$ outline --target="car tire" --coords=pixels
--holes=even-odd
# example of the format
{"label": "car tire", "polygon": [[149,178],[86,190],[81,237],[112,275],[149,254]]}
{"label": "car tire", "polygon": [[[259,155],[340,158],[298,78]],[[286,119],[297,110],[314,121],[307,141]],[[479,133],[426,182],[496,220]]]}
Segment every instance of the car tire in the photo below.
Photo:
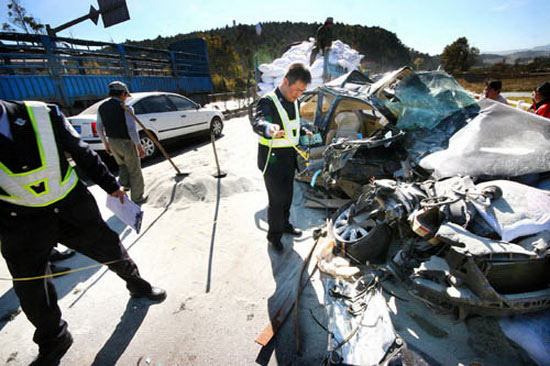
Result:
{"label": "car tire", "polygon": [[376,225],[369,230],[354,223],[349,218],[349,214],[352,206],[356,202],[352,202],[343,206],[335,212],[331,218],[332,224],[333,235],[336,240],[337,245],[335,249],[336,254],[343,252],[353,261],[363,265],[368,261],[379,263],[383,262],[391,241],[391,233],[387,224],[380,224]]}
{"label": "car tire", "polygon": [[211,122],[210,125],[210,134],[217,138],[221,136],[223,129],[223,124],[222,120],[218,117],[214,117]]}
{"label": "car tire", "polygon": [[146,155],[144,159],[150,158],[155,156],[156,155],[158,151],[157,147],[154,142],[146,133],[142,132],[140,134],[140,140],[141,144],[145,151]]}

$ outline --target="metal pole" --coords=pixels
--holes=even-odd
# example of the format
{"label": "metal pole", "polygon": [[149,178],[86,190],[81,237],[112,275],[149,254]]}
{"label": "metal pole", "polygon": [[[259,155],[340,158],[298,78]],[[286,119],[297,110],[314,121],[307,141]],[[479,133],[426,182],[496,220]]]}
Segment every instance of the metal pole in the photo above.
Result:
{"label": "metal pole", "polygon": [[214,134],[211,134],[211,140],[214,152],[215,159],[217,168],[217,172],[216,172],[212,175],[216,178],[222,178],[226,176],[228,174],[220,170],[220,166],[219,163],[216,149],[215,144],[215,138]]}
{"label": "metal pole", "polygon": [[166,152],[165,150],[160,143],[150,131],[148,131],[141,121],[135,115],[124,103],[121,103],[121,104],[123,108],[135,121],[155,144],[159,149],[164,156],[171,164],[177,172],[176,176],[180,176],[189,175],[186,173],[182,173],[178,168],[173,162]]}

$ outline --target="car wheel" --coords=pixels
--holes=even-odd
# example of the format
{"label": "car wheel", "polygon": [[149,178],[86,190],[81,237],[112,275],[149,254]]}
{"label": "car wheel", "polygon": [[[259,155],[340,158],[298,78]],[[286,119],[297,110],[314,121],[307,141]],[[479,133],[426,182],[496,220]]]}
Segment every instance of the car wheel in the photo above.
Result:
{"label": "car wheel", "polygon": [[152,139],[146,134],[142,132],[141,134],[140,132],[140,141],[142,146],[145,151],[146,155],[145,158],[149,158],[153,156],[157,153],[157,148]]}
{"label": "car wheel", "polygon": [[377,224],[375,220],[371,219],[369,212],[364,212],[357,215],[352,214],[355,206],[353,202],[340,208],[332,217],[332,225],[333,235],[337,242],[337,250],[342,249],[348,257],[356,262],[363,264],[367,261],[383,261],[391,240],[390,230],[386,224]]}
{"label": "car wheel", "polygon": [[223,124],[222,120],[218,117],[214,117],[211,122],[210,127],[210,134],[214,135],[217,138],[221,136],[223,128]]}

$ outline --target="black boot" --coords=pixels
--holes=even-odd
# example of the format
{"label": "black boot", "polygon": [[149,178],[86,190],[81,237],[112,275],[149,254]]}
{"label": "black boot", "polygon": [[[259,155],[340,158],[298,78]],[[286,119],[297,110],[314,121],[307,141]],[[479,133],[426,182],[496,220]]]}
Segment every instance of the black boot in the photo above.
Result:
{"label": "black boot", "polygon": [[61,359],[72,345],[73,341],[71,334],[67,331],[64,337],[53,345],[46,347],[48,348],[42,347],[41,348],[38,355],[34,361],[29,366],[49,366],[58,365]]}

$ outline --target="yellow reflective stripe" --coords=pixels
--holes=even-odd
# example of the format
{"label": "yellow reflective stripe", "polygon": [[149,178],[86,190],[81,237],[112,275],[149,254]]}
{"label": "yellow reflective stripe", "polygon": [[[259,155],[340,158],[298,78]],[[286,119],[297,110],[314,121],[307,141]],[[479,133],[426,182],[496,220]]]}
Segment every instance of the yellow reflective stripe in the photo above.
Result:
{"label": "yellow reflective stripe", "polygon": [[[24,185],[24,188],[32,194],[33,196],[38,197],[49,193],[50,192],[48,183],[48,179],[46,178],[47,179],[43,179]],[[33,186],[38,184],[42,182],[44,183],[44,191],[39,193],[32,189],[32,185]]]}
{"label": "yellow reflective stripe", "polygon": [[8,199],[20,199],[21,197],[13,195],[6,195],[0,194],[0,197],[4,197]]}
{"label": "yellow reflective stripe", "polygon": [[[277,112],[279,115],[285,134],[282,138],[268,139],[262,136],[260,138],[259,143],[265,146],[269,146],[273,148],[278,148],[295,147],[298,142],[295,142],[289,139],[294,138],[297,140],[299,136],[299,120],[300,120],[298,107],[297,102],[294,102],[295,114],[295,119],[290,120],[286,111],[279,102],[275,93],[271,92],[266,95],[266,97],[271,99],[276,108]],[[291,129],[289,125],[296,125],[296,126]],[[296,132],[296,136],[290,133],[294,131]],[[285,121],[289,122],[288,126]]]}
{"label": "yellow reflective stripe", "polygon": [[30,172],[26,172],[26,175],[46,168],[47,164],[43,146],[42,137],[40,134],[32,107],[26,103],[25,104],[26,108],[32,124],[36,139],[37,147],[38,147],[41,164],[39,168],[35,170]]}
{"label": "yellow reflective stripe", "polygon": [[[47,166],[46,159],[43,147],[42,139],[40,135],[35,116],[31,106],[25,102],[25,105],[35,132],[38,147],[42,166],[32,171],[25,173],[29,174],[46,168]],[[42,205],[36,205],[36,207],[42,207],[56,202],[67,196],[72,190],[76,185],[79,179],[69,163],[67,171],[65,175],[61,180],[60,185],[65,185],[70,178],[73,173],[76,177],[76,178],[72,186],[60,197],[49,202],[49,203]],[[46,190],[49,194],[49,188],[46,180]],[[61,177],[61,164],[59,164],[59,172]],[[51,126],[51,119],[48,120]],[[31,192],[35,195],[36,196],[35,192]],[[53,129],[53,126],[50,127]]]}
{"label": "yellow reflective stripe", "polygon": [[19,202],[17,203],[12,203],[19,206],[30,207],[45,207],[57,202],[61,200],[67,196],[72,190],[76,185],[78,181],[78,179],[76,179],[73,185],[68,189],[66,193],[65,193],[61,196],[55,199],[49,201],[42,204],[24,204]]}
{"label": "yellow reflective stripe", "polygon": [[[73,190],[79,179],[75,172],[69,164],[65,175],[61,177],[61,165],[59,161],[59,151],[57,147],[51,119],[48,114],[46,104],[39,102],[25,102],[25,106],[35,135],[35,141],[39,153],[41,166],[33,170],[19,173],[14,173],[0,162],[0,169],[3,173],[3,179],[13,179],[14,181],[7,183],[7,187],[1,187],[8,195],[0,195],[1,199],[13,204],[28,207],[45,207],[63,199]],[[31,187],[37,184],[44,183],[44,191],[38,193]],[[43,117],[38,121],[35,112],[35,108],[42,108],[37,110]],[[17,185],[17,196],[12,192]],[[52,177],[52,171],[58,171],[57,175]],[[49,195],[61,195],[52,199]],[[27,191],[31,195],[22,194]],[[32,178],[37,179],[29,183]]]}
{"label": "yellow reflective stripe", "polygon": [[[298,103],[295,101],[293,104],[295,111],[295,118],[291,121],[287,112],[277,98],[278,97],[274,94],[268,94],[268,97],[270,97],[276,107],[279,115],[282,122],[284,131],[287,138],[296,138],[291,132],[296,130],[296,136],[300,135],[298,132],[299,128],[300,120],[298,107]],[[289,141],[294,145],[297,145],[293,141]]]}
{"label": "yellow reflective stripe", "polygon": [[[290,147],[294,146],[289,140],[285,138],[267,139],[265,137],[261,137],[259,144],[266,146],[270,146],[270,141],[273,148]],[[283,144],[280,143],[282,142]]]}
{"label": "yellow reflective stripe", "polygon": [[273,93],[274,94],[268,94],[268,96],[272,101],[275,106],[281,120],[286,137],[287,136],[289,136],[288,127],[285,121],[285,120],[289,120],[288,114],[284,108],[283,109],[279,102],[278,104],[277,96]]}
{"label": "yellow reflective stripe", "polygon": [[73,172],[73,169],[69,162],[68,167],[68,168],[65,175],[62,180],[61,184],[64,185],[70,177]]}
{"label": "yellow reflective stripe", "polygon": [[31,171],[21,172],[23,173],[14,173],[7,167],[2,163],[0,161],[0,169],[1,169],[7,174],[14,177],[23,176],[34,173],[38,172],[41,170],[45,169],[45,167],[43,166],[41,166]]}

